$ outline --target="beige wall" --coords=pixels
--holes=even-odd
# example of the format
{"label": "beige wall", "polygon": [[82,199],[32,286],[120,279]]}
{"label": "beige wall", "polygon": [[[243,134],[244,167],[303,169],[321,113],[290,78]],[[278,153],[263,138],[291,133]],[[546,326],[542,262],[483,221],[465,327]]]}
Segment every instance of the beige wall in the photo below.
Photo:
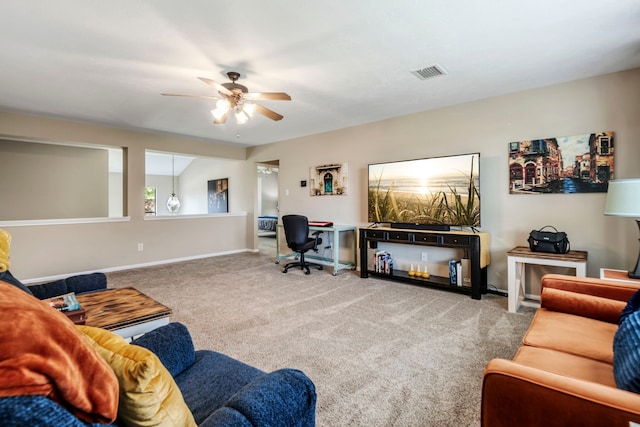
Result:
{"label": "beige wall", "polygon": [[180,176],[180,189],[186,209],[183,213],[187,214],[208,213],[208,181],[213,180],[228,178],[229,188],[229,194],[228,206],[229,212],[252,211],[252,200],[250,190],[252,186],[247,173],[247,163],[243,161],[196,158]]}
{"label": "beige wall", "polygon": [[273,216],[278,216],[278,172],[275,171],[270,174],[258,173],[258,186],[261,192],[259,201],[260,205],[257,211],[258,215]]}
{"label": "beige wall", "polygon": [[[508,142],[519,140],[566,136],[605,130],[615,131],[616,178],[640,177],[640,69],[599,77],[475,102],[244,150],[210,142],[4,113],[0,113],[0,135],[122,146],[127,148],[128,195],[126,199],[130,221],[114,223],[3,227],[13,234],[12,270],[18,277],[26,279],[157,262],[164,260],[240,251],[257,247],[255,211],[257,174],[255,163],[279,161],[279,214],[298,213],[343,224],[366,225],[366,176],[368,163],[480,151],[481,155],[482,230],[491,233],[491,263],[488,282],[497,288],[506,289],[506,250],[525,243],[529,230],[552,224],[568,233],[573,249],[589,250],[588,275],[597,277],[600,267],[627,269],[632,267],[638,254],[638,231],[632,219],[603,216],[605,194],[508,195]],[[242,166],[242,191],[231,193],[233,209],[240,214],[226,217],[156,220],[143,220],[144,149],[249,161]],[[308,179],[310,166],[340,162],[349,163],[349,195],[312,197],[299,181]],[[144,243],[144,252],[137,252],[137,243]]]}
{"label": "beige wall", "polygon": [[[0,137],[124,147],[127,153],[125,161],[125,173],[128,186],[125,192],[125,213],[129,220],[79,224],[27,225],[12,225],[6,222],[0,223],[0,227],[10,232],[13,236],[11,248],[11,271],[19,278],[25,280],[64,275],[79,272],[114,269],[123,266],[133,266],[185,258],[243,251],[253,246],[253,234],[248,234],[251,222],[247,218],[252,217],[253,192],[244,190],[244,183],[240,182],[241,191],[234,197],[233,214],[199,218],[145,219],[143,203],[145,180],[145,149],[235,160],[244,160],[246,150],[208,141],[110,128],[101,126],[8,113],[0,113]],[[241,177],[253,177],[255,167],[245,162],[240,162],[245,169],[240,172]],[[137,251],[138,243],[143,243],[144,251]]]}
{"label": "beige wall", "polygon": [[[248,159],[255,162],[279,160],[280,214],[299,213],[318,219],[325,219],[344,224],[367,225],[367,164],[378,162],[474,152],[481,152],[481,170],[482,230],[491,234],[491,265],[489,269],[489,283],[500,289],[506,289],[506,251],[517,245],[525,245],[529,230],[551,224],[568,233],[572,248],[589,251],[588,276],[598,276],[600,267],[632,269],[638,254],[638,230],[633,219],[605,217],[603,213],[605,194],[510,195],[508,191],[508,143],[512,141],[575,135],[607,130],[615,131],[615,165],[617,178],[640,177],[640,68],[629,71],[498,97],[360,126],[249,149]],[[349,194],[345,196],[310,197],[307,188],[300,188],[300,180],[308,179],[310,166],[342,162],[349,162]]]}

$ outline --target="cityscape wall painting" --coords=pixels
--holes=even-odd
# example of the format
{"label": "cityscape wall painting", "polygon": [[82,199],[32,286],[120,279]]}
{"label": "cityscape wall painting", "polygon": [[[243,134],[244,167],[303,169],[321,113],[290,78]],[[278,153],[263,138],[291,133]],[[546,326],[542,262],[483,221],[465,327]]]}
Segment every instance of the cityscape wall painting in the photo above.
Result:
{"label": "cityscape wall painting", "polygon": [[514,142],[509,142],[509,194],[579,193],[600,192],[607,192],[609,181],[614,179],[614,131],[603,131],[589,134]]}
{"label": "cityscape wall painting", "polygon": [[228,213],[228,177],[223,179],[217,179],[208,181],[208,214],[217,213]]}

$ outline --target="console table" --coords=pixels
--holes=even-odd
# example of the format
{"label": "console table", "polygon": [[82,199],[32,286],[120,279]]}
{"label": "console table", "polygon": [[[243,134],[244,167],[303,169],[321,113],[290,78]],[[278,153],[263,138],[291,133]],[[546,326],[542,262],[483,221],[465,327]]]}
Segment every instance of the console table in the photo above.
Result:
{"label": "console table", "polygon": [[[473,299],[481,299],[481,295],[487,292],[487,268],[490,263],[489,248],[489,234],[484,232],[450,231],[432,231],[408,229],[382,228],[360,228],[359,232],[360,240],[360,253],[361,277],[366,278],[370,275],[396,280],[412,284],[441,288],[457,292],[469,293]],[[368,269],[368,249],[377,247],[377,243],[387,243],[460,249],[465,250],[470,260],[471,278],[471,287],[450,285],[450,277],[444,277],[431,275],[428,279],[420,279],[412,277],[406,271],[395,269],[389,274],[376,272]]]}
{"label": "console table", "polygon": [[[315,255],[311,253],[305,254],[305,258],[317,260],[333,266],[333,275],[336,276],[339,271],[345,269],[355,270],[356,266],[357,252],[355,238],[356,227],[347,225],[334,225],[329,227],[309,226],[310,231],[318,231],[327,232],[329,236],[333,236],[333,243],[328,237],[329,245],[327,247],[332,249],[333,256],[331,258]],[[340,260],[340,248],[341,234],[352,233],[352,248],[353,260]],[[276,264],[279,264],[282,259],[291,258],[295,258],[297,253],[291,252],[284,254],[280,254],[281,246],[287,247],[286,244],[281,245],[281,236],[284,236],[284,225],[278,224],[276,228]]]}

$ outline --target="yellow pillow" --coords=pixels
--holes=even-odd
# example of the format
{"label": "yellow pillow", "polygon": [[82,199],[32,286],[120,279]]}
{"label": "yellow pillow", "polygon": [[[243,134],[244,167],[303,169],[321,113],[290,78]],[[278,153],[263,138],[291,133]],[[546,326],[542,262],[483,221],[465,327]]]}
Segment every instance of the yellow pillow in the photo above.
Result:
{"label": "yellow pillow", "polygon": [[3,229],[0,229],[0,272],[4,272],[10,269],[10,261],[9,256],[11,239],[11,235]]}
{"label": "yellow pillow", "polygon": [[107,330],[87,326],[77,325],[78,330],[82,331],[98,352],[109,364],[115,373],[118,380],[120,391],[120,399],[118,411],[118,420],[129,426],[196,426],[193,416],[186,404],[178,387],[170,374],[155,354],[145,348],[127,343],[123,338]]}

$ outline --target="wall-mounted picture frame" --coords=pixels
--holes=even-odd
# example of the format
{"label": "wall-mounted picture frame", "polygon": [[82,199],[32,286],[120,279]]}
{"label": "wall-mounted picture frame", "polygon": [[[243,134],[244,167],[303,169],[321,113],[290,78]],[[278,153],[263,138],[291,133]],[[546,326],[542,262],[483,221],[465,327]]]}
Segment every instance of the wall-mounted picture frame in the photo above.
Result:
{"label": "wall-mounted picture frame", "polygon": [[229,205],[228,182],[228,178],[224,178],[222,179],[208,180],[208,214],[221,213],[228,213]]}
{"label": "wall-mounted picture frame", "polygon": [[338,164],[329,164],[312,167],[310,169],[309,187],[311,196],[338,195],[346,195],[348,187],[348,163],[340,163]]}
{"label": "wall-mounted picture frame", "polygon": [[511,142],[509,144],[509,194],[587,193],[607,191],[609,181],[614,179],[614,131],[604,131],[580,135]]}

